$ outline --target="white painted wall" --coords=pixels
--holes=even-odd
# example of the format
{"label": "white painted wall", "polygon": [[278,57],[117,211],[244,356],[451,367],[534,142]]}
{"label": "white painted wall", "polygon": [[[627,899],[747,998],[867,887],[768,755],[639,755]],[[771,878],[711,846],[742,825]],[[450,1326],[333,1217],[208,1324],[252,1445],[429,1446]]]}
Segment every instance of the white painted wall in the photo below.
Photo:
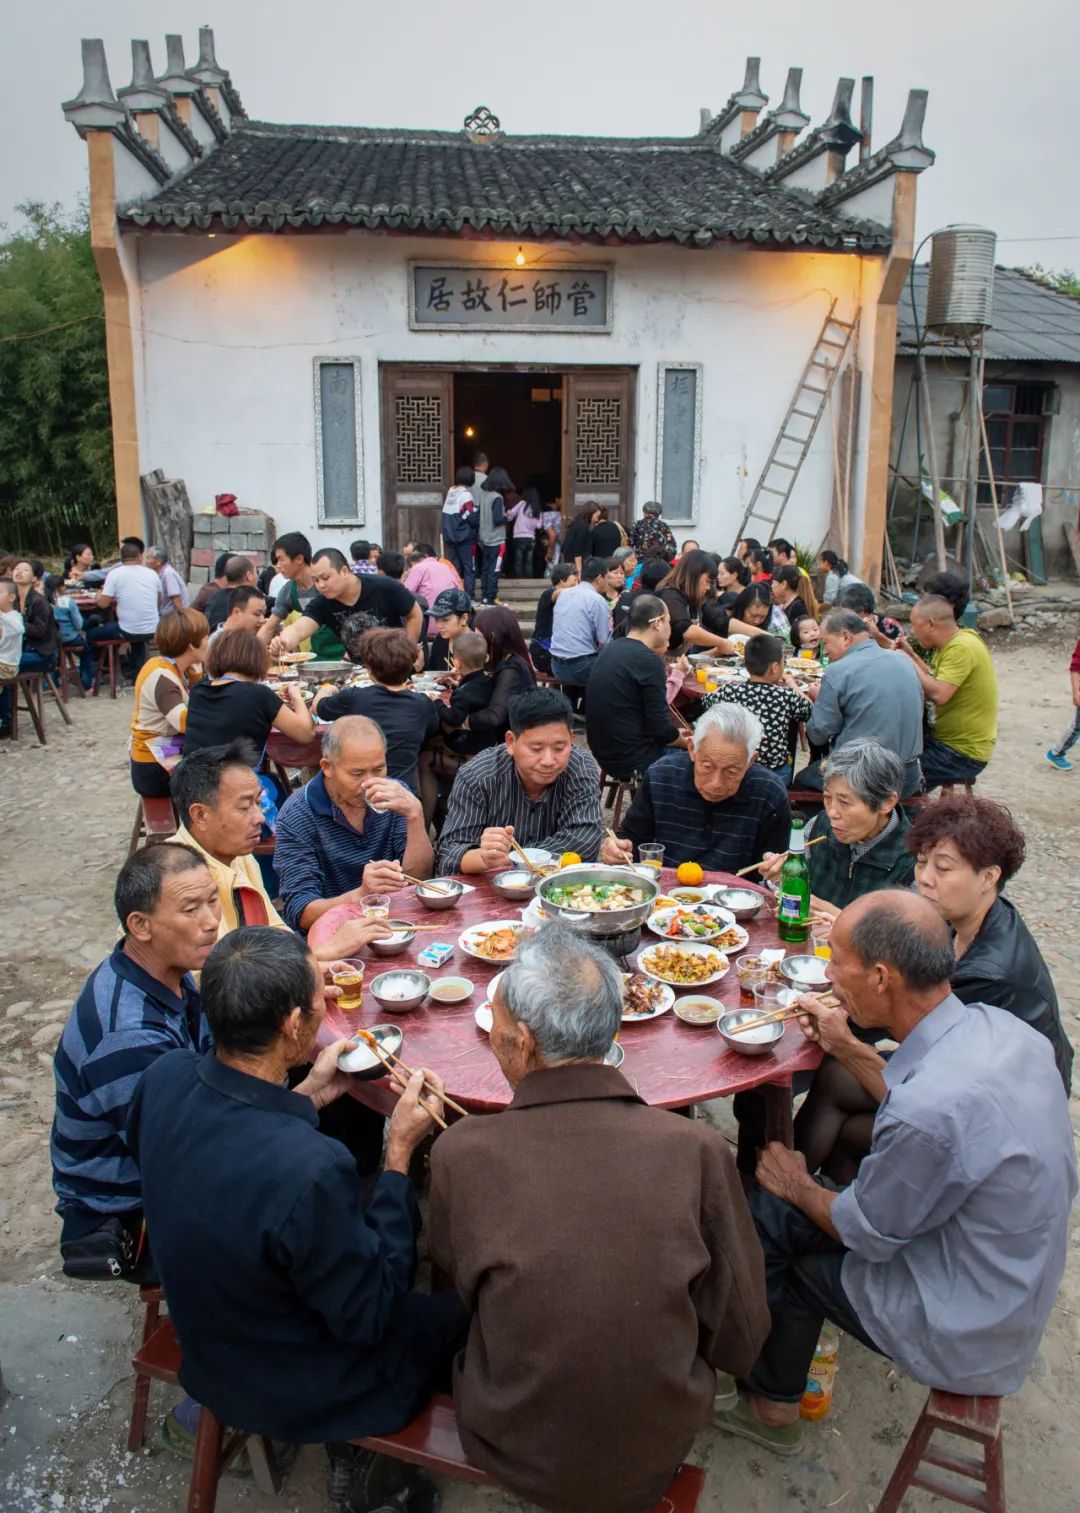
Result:
{"label": "white painted wall", "polygon": [[[141,329],[138,354],[141,467],[184,478],[197,511],[223,490],[236,493],[242,506],[267,510],[281,529],[300,528],[317,541],[342,545],[360,533],[379,540],[382,526],[378,369],[379,362],[629,364],[638,366],[634,506],[655,495],[657,366],[662,361],[703,363],[701,508],[698,520],[679,532],[727,550],[833,295],[838,297],[837,313],[849,319],[863,290],[862,360],[867,373],[881,261],[840,254],[666,247],[597,249],[524,246],[530,262],[608,262],[614,267],[614,329],[611,335],[412,332],[407,328],[407,259],[511,261],[518,246],[358,234],[219,237],[126,234],[137,253]],[[363,529],[319,527],[316,505],[312,360],[316,356],[358,357],[362,369],[365,521]],[[833,470],[832,435],[826,415],[782,523],[783,533],[816,548],[828,526]],[[852,497],[861,505],[866,450],[861,445]],[[864,395],[861,429],[865,439],[871,405]]]}

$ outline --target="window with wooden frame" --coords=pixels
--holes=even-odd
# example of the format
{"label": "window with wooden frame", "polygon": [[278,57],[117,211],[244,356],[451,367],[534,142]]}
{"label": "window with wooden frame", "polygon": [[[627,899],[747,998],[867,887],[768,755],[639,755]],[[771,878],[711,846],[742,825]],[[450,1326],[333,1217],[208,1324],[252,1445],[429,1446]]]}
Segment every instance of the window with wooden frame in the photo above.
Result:
{"label": "window with wooden frame", "polygon": [[364,522],[361,415],[361,385],[360,362],[359,358],[316,357],[313,364],[317,502],[319,523],[325,525],[354,525]]}
{"label": "window with wooden frame", "polygon": [[[994,382],[983,384],[983,405],[991,465],[997,485],[1041,480],[1046,421],[1044,411],[1046,400],[1052,386],[1044,383]],[[988,481],[980,481],[978,497],[980,503],[989,503],[991,498]]]}

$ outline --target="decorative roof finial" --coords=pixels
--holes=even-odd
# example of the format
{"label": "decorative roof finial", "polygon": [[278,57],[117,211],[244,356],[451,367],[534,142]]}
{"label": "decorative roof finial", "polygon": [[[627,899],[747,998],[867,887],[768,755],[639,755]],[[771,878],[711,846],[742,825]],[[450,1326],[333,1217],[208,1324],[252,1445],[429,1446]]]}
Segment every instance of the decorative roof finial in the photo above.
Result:
{"label": "decorative roof finial", "polygon": [[157,78],[156,82],[174,95],[192,95],[200,86],[188,73],[185,66],[183,40],[180,34],[167,34],[165,39],[167,52],[165,72]]}
{"label": "decorative roof finial", "polygon": [[123,104],[118,101],[110,82],[104,46],[102,39],[83,39],[81,45],[84,78],[82,87],[77,96],[62,106],[65,117],[81,131],[86,128],[110,128],[119,125],[125,118],[127,113]]}
{"label": "decorative roof finial", "polygon": [[207,25],[199,28],[199,57],[197,62],[188,72],[190,76],[204,85],[218,86],[227,80],[229,74],[217,63],[213,29]]}
{"label": "decorative roof finial", "polygon": [[500,119],[486,105],[480,105],[464,120],[464,129],[476,145],[486,144],[497,140],[502,134]]}
{"label": "decorative roof finial", "polygon": [[855,84],[854,78],[841,77],[838,83],[829,117],[818,129],[818,136],[834,150],[846,154],[861,138],[861,131],[853,124],[850,113]]}
{"label": "decorative roof finial", "polygon": [[772,114],[772,119],[781,127],[788,130],[801,130],[809,121],[809,117],[801,110],[800,97],[802,74],[802,67],[791,67],[788,72],[783,98],[780,105]]}
{"label": "decorative roof finial", "polygon": [[146,111],[156,109],[167,103],[169,93],[157,84],[154,76],[148,41],[133,39],[131,45],[132,50],[133,68],[131,83],[118,91],[118,95],[127,105],[130,110]]}

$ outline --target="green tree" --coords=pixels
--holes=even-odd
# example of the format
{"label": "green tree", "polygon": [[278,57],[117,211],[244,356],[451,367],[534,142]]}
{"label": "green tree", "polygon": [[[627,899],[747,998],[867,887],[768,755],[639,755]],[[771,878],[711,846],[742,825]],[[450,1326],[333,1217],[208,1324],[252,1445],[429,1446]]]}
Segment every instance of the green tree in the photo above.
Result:
{"label": "green tree", "polygon": [[25,224],[0,236],[0,546],[53,554],[67,549],[75,532],[89,535],[100,552],[115,540],[115,500],[102,293],[91,249],[86,206],[68,214],[61,206],[29,201],[17,207]]}
{"label": "green tree", "polygon": [[1019,270],[1033,280],[1057,292],[1080,298],[1080,278],[1071,270],[1048,270],[1038,264]]}

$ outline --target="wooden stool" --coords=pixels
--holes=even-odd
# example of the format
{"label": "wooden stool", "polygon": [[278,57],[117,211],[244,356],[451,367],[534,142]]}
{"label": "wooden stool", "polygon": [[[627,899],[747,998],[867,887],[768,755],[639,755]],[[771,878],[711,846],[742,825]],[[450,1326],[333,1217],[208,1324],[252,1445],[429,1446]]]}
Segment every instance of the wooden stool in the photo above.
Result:
{"label": "wooden stool", "polygon": [[[129,1452],[137,1451],[142,1445],[149,1402],[150,1376],[136,1369],[131,1416],[127,1446]],[[139,1290],[140,1299],[145,1305],[145,1309],[141,1345],[144,1346],[158,1327],[160,1320],[160,1308],[164,1300],[164,1293],[160,1286],[141,1286]]]}
{"label": "wooden stool", "polygon": [[119,657],[121,649],[129,645],[123,638],[111,638],[93,642],[97,655],[95,674],[90,692],[94,696],[98,696],[103,671],[107,665],[110,694],[111,698],[116,699],[119,676]]}
{"label": "wooden stool", "polygon": [[42,676],[44,684],[52,694],[63,719],[66,725],[71,726],[73,722],[67,707],[64,695],[57,683],[52,671],[42,671]]}
{"label": "wooden stool", "polygon": [[620,780],[601,771],[600,778],[601,804],[602,808],[613,805],[613,828],[617,828],[620,822],[623,804],[628,798],[632,800],[637,790],[637,784],[632,780]]}
{"label": "wooden stool", "polygon": [[79,649],[69,644],[64,644],[61,649],[60,664],[60,683],[61,695],[65,700],[68,696],[69,685],[74,688],[79,698],[86,698],[86,691],[82,686],[80,670],[81,653]]}
{"label": "wooden stool", "polygon": [[166,839],[177,832],[178,820],[171,799],[166,797],[156,798],[142,797],[139,801],[129,847],[129,856],[133,854],[143,840]]}
{"label": "wooden stool", "polygon": [[[221,1423],[207,1407],[200,1406],[187,1508],[188,1513],[214,1513],[218,1480],[238,1452],[246,1445],[254,1480],[260,1491],[275,1494],[281,1490],[282,1480],[271,1440],[241,1430],[230,1430],[227,1435]],[[136,1376],[135,1398],[127,1448],[133,1451],[140,1449],[144,1432],[150,1380],[157,1380],[178,1387],[182,1352],[171,1321],[167,1317],[147,1334],[132,1361]]]}
{"label": "wooden stool", "polygon": [[[877,1509],[877,1513],[896,1513],[908,1488],[924,1489],[945,1500],[986,1513],[1006,1513],[1001,1436],[1001,1398],[986,1396],[961,1396],[932,1389]],[[966,1455],[933,1448],[931,1442],[935,1429],[970,1440],[983,1447],[982,1461]],[[976,1483],[984,1490],[976,1491],[920,1468],[925,1464],[949,1472],[953,1477],[966,1478]]]}
{"label": "wooden stool", "polygon": [[[488,1474],[468,1461],[460,1440],[452,1398],[442,1394],[434,1396],[410,1423],[396,1433],[358,1438],[349,1443],[448,1477],[485,1485],[499,1485]],[[653,1513],[695,1513],[706,1475],[699,1467],[684,1465],[679,1468]],[[588,1488],[582,1487],[583,1501]]]}
{"label": "wooden stool", "polygon": [[21,689],[26,710],[29,714],[41,745],[47,744],[44,725],[43,690],[43,673],[39,671],[18,673],[13,679],[4,679],[0,685],[11,688],[11,741],[18,740],[19,696]]}

